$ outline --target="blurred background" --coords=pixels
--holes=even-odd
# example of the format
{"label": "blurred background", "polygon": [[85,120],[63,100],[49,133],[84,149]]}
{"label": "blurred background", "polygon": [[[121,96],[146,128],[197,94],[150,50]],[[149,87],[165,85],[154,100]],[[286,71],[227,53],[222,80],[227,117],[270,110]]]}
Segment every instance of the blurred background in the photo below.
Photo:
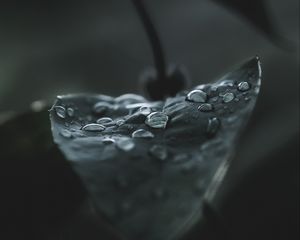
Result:
{"label": "blurred background", "polygon": [[[235,239],[298,239],[299,209],[299,62],[299,0],[271,0],[265,1],[273,23],[278,29],[282,37],[291,41],[294,46],[288,50],[284,47],[279,46],[238,15],[211,0],[147,0],[146,4],[160,35],[169,63],[185,65],[193,85],[209,82],[230,70],[237,64],[252,56],[257,55],[261,56],[263,72],[262,88],[254,114],[237,148],[237,153],[225,181],[227,193],[232,191],[231,195],[226,196],[227,201],[216,203]],[[141,23],[130,1],[105,0],[93,1],[11,1],[0,6],[0,114],[6,112],[25,112],[32,102],[39,99],[45,99],[51,104],[56,95],[77,92],[93,92],[116,96],[128,92],[139,93],[140,89],[138,79],[142,71],[153,65],[151,49]]]}

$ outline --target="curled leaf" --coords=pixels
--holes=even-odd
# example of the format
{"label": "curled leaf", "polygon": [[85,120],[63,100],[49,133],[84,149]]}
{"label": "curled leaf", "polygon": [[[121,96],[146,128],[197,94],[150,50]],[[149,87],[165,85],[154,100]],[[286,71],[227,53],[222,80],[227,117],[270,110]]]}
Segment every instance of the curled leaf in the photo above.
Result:
{"label": "curled leaf", "polygon": [[[115,229],[128,239],[160,240],[176,239],[184,234],[202,218],[202,208],[204,199],[210,201],[214,196],[226,172],[230,157],[234,149],[237,137],[253,109],[260,88],[261,72],[259,59],[255,57],[245,63],[236,70],[227,74],[220,80],[185,91],[163,101],[151,102],[137,95],[128,94],[115,98],[102,95],[92,95],[82,94],[59,96],[50,112],[53,136],[55,141],[82,180],[86,188],[98,214],[104,215]],[[68,109],[72,109],[72,115],[68,114]]]}

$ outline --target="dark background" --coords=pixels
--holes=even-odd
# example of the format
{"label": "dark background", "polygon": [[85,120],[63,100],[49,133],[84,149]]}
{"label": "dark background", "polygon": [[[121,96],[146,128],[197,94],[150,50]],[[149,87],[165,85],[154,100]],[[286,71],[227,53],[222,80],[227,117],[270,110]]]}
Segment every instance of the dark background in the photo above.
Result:
{"label": "dark background", "polygon": [[[274,25],[278,27],[282,36],[292,41],[295,46],[288,51],[278,46],[243,19],[212,1],[206,0],[164,0],[146,1],[161,37],[169,62],[186,66],[193,84],[206,83],[228,71],[235,65],[258,53],[262,60],[263,76],[262,87],[255,111],[237,147],[237,153],[225,181],[226,193],[220,192],[221,198],[227,200],[216,204],[230,232],[234,239],[298,239],[299,209],[299,54],[299,0],[272,0],[266,1]],[[6,112],[22,112],[27,110],[31,102],[40,99],[45,99],[51,103],[56,95],[73,92],[94,92],[116,96],[128,92],[139,92],[138,77],[144,69],[152,65],[152,55],[144,30],[130,1],[92,1],[21,1],[1,3],[0,10],[0,114]]]}

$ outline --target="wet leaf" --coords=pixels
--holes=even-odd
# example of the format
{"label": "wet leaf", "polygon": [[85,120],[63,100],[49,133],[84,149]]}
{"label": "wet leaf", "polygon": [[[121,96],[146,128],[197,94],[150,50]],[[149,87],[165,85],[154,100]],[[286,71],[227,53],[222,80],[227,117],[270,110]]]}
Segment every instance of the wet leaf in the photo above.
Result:
{"label": "wet leaf", "polygon": [[[107,96],[82,94],[59,96],[50,112],[54,140],[82,180],[99,215],[104,215],[121,234],[130,239],[176,239],[185,233],[201,219],[203,202],[212,200],[226,172],[229,160],[234,150],[237,138],[254,107],[260,86],[261,72],[259,58],[253,58],[245,63],[236,70],[227,74],[220,80],[185,91],[163,101],[151,102],[138,95],[128,94],[115,98]],[[72,109],[72,115],[68,114],[68,109]]]}

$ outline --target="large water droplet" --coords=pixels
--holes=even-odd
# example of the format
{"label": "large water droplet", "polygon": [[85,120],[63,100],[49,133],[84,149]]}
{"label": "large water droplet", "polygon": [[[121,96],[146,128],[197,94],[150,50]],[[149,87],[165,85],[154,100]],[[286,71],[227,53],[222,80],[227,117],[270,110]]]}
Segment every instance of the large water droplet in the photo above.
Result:
{"label": "large water droplet", "polygon": [[224,103],[228,103],[232,101],[235,97],[236,96],[232,93],[225,93],[223,96],[223,101]]}
{"label": "large water droplet", "polygon": [[149,131],[143,129],[139,129],[137,130],[132,133],[132,137],[135,138],[152,138],[154,137],[153,133],[152,133]]}
{"label": "large water droplet", "polygon": [[118,126],[122,126],[125,122],[125,120],[124,119],[120,119],[116,121],[116,125]]}
{"label": "large water droplet", "polygon": [[143,102],[146,102],[146,99],[143,97],[139,95],[135,94],[124,94],[116,98],[115,99],[115,100],[117,103],[128,104]]}
{"label": "large water droplet", "polygon": [[168,116],[162,112],[154,112],[150,114],[149,114],[146,119],[144,123],[153,128],[165,128],[167,124],[168,120]]}
{"label": "large water droplet", "polygon": [[244,82],[240,82],[238,85],[238,90],[241,91],[246,91],[250,89],[250,86],[248,82],[242,81]]}
{"label": "large water droplet", "polygon": [[64,129],[60,131],[60,135],[66,138],[72,138],[73,137],[72,133],[68,130],[66,129]]}
{"label": "large water droplet", "polygon": [[105,130],[106,127],[104,125],[93,123],[89,124],[88,124],[82,127],[82,130],[86,131],[95,132],[100,132],[104,130]]}
{"label": "large water droplet", "polygon": [[208,103],[204,103],[206,104],[201,104],[198,108],[199,111],[204,112],[208,112],[213,110],[213,105]]}
{"label": "large water droplet", "polygon": [[96,122],[99,124],[105,125],[109,125],[113,123],[113,120],[111,118],[107,117],[105,117],[98,119]]}
{"label": "large water droplet", "polygon": [[69,117],[73,117],[75,113],[74,109],[70,107],[68,108],[67,109],[67,113]]}
{"label": "large water droplet", "polygon": [[109,145],[115,143],[115,140],[111,138],[107,137],[103,139],[102,138],[102,143],[106,145]]}
{"label": "large water droplet", "polygon": [[134,142],[130,139],[124,138],[125,139],[120,139],[116,144],[119,149],[127,152],[133,149],[135,146]]}
{"label": "large water droplet", "polygon": [[204,91],[200,90],[194,90],[190,92],[187,95],[186,101],[187,100],[192,102],[205,103],[207,99],[207,95]]}
{"label": "large water droplet", "polygon": [[106,102],[99,102],[97,103],[93,106],[93,109],[94,113],[98,114],[102,114],[109,109],[112,109],[113,107],[114,106]]}
{"label": "large water droplet", "polygon": [[219,85],[220,86],[224,86],[233,87],[234,85],[234,81],[232,80],[224,80],[220,82]]}
{"label": "large water droplet", "polygon": [[139,110],[140,114],[141,114],[146,116],[150,114],[151,112],[151,108],[146,106],[142,106],[142,108],[141,106]]}
{"label": "large water droplet", "polygon": [[214,117],[212,119],[211,117],[208,121],[208,123],[207,132],[210,136],[215,135],[218,130],[220,126],[220,120],[218,118]]}
{"label": "large water droplet", "polygon": [[63,119],[65,119],[66,115],[66,111],[64,107],[60,106],[55,106],[54,108],[57,116]]}
{"label": "large water droplet", "polygon": [[163,146],[159,145],[155,145],[151,147],[149,151],[150,155],[151,155],[156,158],[163,161],[164,159],[165,161],[168,155],[167,149]]}

